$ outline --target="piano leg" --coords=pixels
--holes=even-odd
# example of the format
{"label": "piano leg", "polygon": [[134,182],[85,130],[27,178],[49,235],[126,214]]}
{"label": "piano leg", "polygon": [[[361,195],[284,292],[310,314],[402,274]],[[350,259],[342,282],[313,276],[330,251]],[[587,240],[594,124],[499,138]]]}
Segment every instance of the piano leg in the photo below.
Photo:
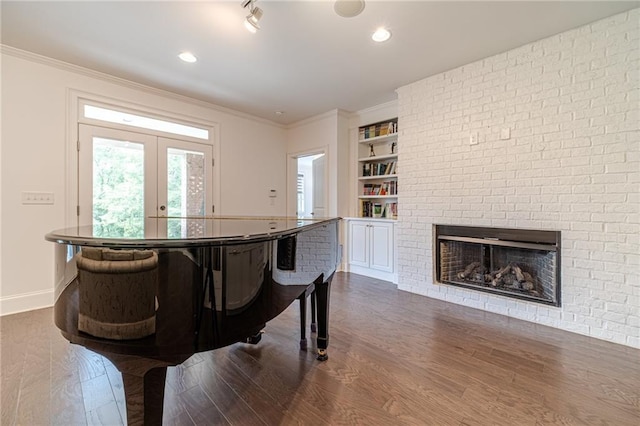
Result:
{"label": "piano leg", "polygon": [[157,425],[162,425],[165,382],[167,366],[176,365],[182,362],[187,358],[170,363],[163,361],[136,356],[109,353],[91,349],[110,360],[122,374],[126,403],[127,425],[138,425],[142,426]]}
{"label": "piano leg", "polygon": [[317,347],[318,349],[317,360],[323,361],[328,359],[327,349],[329,340],[328,326],[329,316],[329,308],[330,288],[333,275],[331,275],[325,282],[322,276],[316,283],[315,288],[317,307],[317,324],[318,328],[317,335]]}
{"label": "piano leg", "polygon": [[300,348],[302,350],[307,350],[306,327],[306,317],[307,293],[305,292],[299,297],[300,311],[300,333],[301,331]]}
{"label": "piano leg", "polygon": [[166,374],[167,367],[157,367],[149,370],[142,376],[132,374],[122,373],[126,401],[127,421],[128,425],[162,425],[164,391]]}
{"label": "piano leg", "polygon": [[315,292],[316,291],[312,292],[310,296],[311,304],[311,321],[310,328],[312,333],[314,333],[317,331],[316,314],[316,305],[317,307],[316,298]]}
{"label": "piano leg", "polygon": [[255,345],[259,343],[261,341],[262,335],[265,331],[263,330],[266,325],[267,324],[263,325],[261,330],[256,333],[249,336],[245,338],[244,343],[252,344]]}

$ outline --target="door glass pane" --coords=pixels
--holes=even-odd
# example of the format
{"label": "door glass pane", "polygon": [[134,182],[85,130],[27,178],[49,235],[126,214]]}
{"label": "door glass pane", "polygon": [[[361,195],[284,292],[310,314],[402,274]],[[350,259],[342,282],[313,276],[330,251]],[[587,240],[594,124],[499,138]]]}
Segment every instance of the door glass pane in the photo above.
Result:
{"label": "door glass pane", "polygon": [[205,157],[203,153],[174,148],[167,148],[167,186],[168,190],[167,199],[167,216],[181,217],[186,219],[175,221],[169,221],[168,238],[183,238],[202,235],[203,222],[195,220],[188,221],[186,217],[201,216],[205,215],[205,207],[206,193],[205,182],[206,178],[205,171]]}
{"label": "door glass pane", "polygon": [[93,220],[94,236],[138,238],[144,238],[144,144],[93,137]]}

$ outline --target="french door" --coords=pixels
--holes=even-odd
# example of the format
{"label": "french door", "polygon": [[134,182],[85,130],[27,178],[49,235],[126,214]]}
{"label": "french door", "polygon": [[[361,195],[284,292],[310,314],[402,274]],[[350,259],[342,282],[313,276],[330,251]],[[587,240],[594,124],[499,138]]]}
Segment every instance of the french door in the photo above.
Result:
{"label": "french door", "polygon": [[213,207],[213,149],[210,145],[140,133],[83,124],[79,126],[78,179],[78,224],[83,225],[93,225],[94,237],[104,236],[134,238],[172,237],[177,238],[190,236],[186,220],[172,220],[168,227],[156,220],[156,216],[168,216],[185,217],[211,214]]}

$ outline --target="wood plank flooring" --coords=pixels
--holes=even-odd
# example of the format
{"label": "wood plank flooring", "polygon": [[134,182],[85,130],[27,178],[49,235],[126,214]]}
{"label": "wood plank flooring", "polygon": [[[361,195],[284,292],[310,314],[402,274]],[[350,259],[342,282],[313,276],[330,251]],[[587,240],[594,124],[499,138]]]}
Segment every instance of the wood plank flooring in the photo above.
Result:
{"label": "wood plank flooring", "polygon": [[[164,407],[164,425],[569,425],[640,425],[640,351],[555,329],[447,303],[396,290],[393,284],[352,274],[338,273],[332,284],[329,361],[317,362],[314,355],[315,342],[309,341],[309,352],[298,350],[298,303],[267,325],[266,333],[259,345],[236,344],[219,350],[196,354],[180,366],[168,368]],[[118,425],[126,422],[122,377],[108,360],[81,347],[69,344],[54,327],[50,308],[0,318],[1,367],[0,371],[1,425]]]}

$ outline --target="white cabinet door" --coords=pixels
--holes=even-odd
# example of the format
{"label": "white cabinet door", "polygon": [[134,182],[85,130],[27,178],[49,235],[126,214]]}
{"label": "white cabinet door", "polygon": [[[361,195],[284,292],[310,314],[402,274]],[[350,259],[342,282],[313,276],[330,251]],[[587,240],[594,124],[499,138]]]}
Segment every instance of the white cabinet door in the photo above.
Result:
{"label": "white cabinet door", "polygon": [[369,245],[370,251],[370,268],[386,272],[393,272],[393,225],[389,223],[372,222],[369,226],[370,241]]}
{"label": "white cabinet door", "polygon": [[365,267],[369,267],[369,227],[368,222],[357,221],[349,222],[349,260],[350,264]]}
{"label": "white cabinet door", "polygon": [[349,263],[350,271],[378,278],[392,280],[394,271],[394,227],[393,223],[378,221],[356,220],[351,220],[349,223]]}

